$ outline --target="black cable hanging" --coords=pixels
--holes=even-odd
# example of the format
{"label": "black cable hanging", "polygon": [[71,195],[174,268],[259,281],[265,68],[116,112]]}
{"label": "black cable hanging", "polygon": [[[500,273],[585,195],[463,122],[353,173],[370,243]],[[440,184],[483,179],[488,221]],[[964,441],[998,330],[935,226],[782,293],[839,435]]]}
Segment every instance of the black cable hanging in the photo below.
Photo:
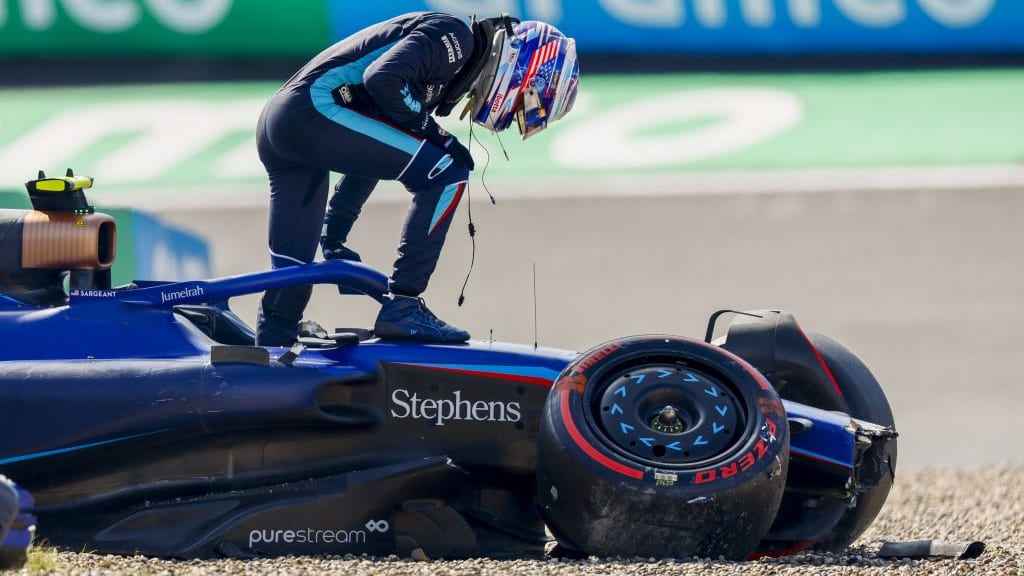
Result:
{"label": "black cable hanging", "polygon": [[[474,267],[476,247],[475,240],[476,229],[472,219],[472,204],[470,188],[467,181],[466,192],[467,198],[468,230],[471,241],[471,261],[458,298],[458,306],[461,307],[465,300],[465,292]],[[495,202],[483,179],[490,161],[490,155],[488,150],[480,143],[480,147],[484,149],[486,156],[485,164],[481,174],[481,183],[494,204]],[[469,142],[467,148],[470,152],[475,135],[473,133],[473,124],[471,121],[469,132]]]}
{"label": "black cable hanging", "polygon": [[[476,248],[475,239],[476,229],[472,219],[472,209],[471,194],[467,183],[466,191],[467,199],[468,229],[471,242],[471,262],[462,286],[458,300],[458,306],[461,307],[465,300],[465,291],[472,273],[475,262],[475,254]],[[491,155],[489,151],[483,143],[473,131],[473,123],[471,121],[469,131],[469,143],[466,149],[471,152],[473,142],[476,141],[486,154],[485,163],[480,175],[481,184],[488,196],[493,206],[496,205],[496,200],[486,183],[485,176],[491,160]],[[509,155],[503,145],[497,132],[494,132],[504,155],[507,161],[510,161]]]}
{"label": "black cable hanging", "polygon": [[[484,145],[482,141],[473,133],[473,129],[471,124],[470,129],[470,146],[474,140],[475,140],[485,152],[486,156],[485,165],[481,172],[480,179],[482,185],[485,191],[488,195],[491,201],[492,205],[496,205],[496,201],[486,184],[485,178],[486,172],[490,162],[490,154],[488,149]],[[505,154],[506,160],[509,159],[507,152]]]}

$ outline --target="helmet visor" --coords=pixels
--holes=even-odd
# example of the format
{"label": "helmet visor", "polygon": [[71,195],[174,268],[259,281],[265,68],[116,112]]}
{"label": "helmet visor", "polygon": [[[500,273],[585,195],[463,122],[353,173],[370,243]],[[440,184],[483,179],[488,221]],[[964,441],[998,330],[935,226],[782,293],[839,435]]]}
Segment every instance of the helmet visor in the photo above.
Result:
{"label": "helmet visor", "polygon": [[524,140],[540,132],[546,128],[548,120],[548,114],[544,106],[537,88],[530,88],[523,93],[515,111],[515,117],[521,137]]}

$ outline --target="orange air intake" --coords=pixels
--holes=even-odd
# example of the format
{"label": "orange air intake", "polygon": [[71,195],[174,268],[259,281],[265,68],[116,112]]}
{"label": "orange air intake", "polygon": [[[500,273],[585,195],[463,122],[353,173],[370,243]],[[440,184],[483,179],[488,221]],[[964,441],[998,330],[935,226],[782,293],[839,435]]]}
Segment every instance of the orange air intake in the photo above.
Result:
{"label": "orange air intake", "polygon": [[102,270],[110,269],[115,260],[116,244],[116,224],[113,218],[106,214],[98,213],[79,215],[71,213],[28,211],[23,219],[21,264],[23,268],[44,269],[83,270],[87,269]]}

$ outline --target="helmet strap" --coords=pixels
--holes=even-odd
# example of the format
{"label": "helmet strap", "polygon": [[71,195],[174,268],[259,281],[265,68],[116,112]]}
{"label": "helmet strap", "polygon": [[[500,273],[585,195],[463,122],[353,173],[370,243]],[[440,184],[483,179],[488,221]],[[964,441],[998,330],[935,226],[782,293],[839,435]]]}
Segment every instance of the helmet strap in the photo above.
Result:
{"label": "helmet strap", "polygon": [[476,97],[475,91],[471,91],[469,95],[466,100],[466,103],[464,107],[459,116],[459,121],[463,120],[473,107],[474,101]]}

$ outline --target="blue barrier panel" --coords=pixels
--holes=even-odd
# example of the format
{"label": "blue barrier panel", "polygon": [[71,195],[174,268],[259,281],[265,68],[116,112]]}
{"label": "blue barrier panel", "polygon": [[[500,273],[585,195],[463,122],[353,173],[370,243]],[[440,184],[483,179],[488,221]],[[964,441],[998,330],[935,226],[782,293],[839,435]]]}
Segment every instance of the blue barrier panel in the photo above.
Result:
{"label": "blue barrier panel", "polygon": [[1024,0],[586,0],[394,0],[387,2],[354,2],[350,0],[329,0],[333,36],[338,39],[366,26],[407,11],[436,10],[463,16],[476,13],[482,17],[493,16],[504,10],[522,18],[546,20],[577,39],[580,53],[749,54],[892,54],[1024,53]]}
{"label": "blue barrier panel", "polygon": [[[112,273],[113,285],[125,284],[133,280],[159,280],[176,281],[208,278],[212,276],[209,248],[205,240],[189,232],[165,223],[159,219],[141,211],[121,208],[105,208],[101,206],[96,209],[113,217],[117,224],[117,237],[116,258]],[[26,210],[32,208],[27,196],[23,191],[0,191],[0,208]]]}
{"label": "blue barrier panel", "polygon": [[190,233],[166,224],[154,217],[142,212],[134,212],[133,238],[123,238],[122,242],[134,242],[134,254],[135,262],[133,262],[134,279],[176,281],[207,278],[212,275],[208,246],[204,240]]}

